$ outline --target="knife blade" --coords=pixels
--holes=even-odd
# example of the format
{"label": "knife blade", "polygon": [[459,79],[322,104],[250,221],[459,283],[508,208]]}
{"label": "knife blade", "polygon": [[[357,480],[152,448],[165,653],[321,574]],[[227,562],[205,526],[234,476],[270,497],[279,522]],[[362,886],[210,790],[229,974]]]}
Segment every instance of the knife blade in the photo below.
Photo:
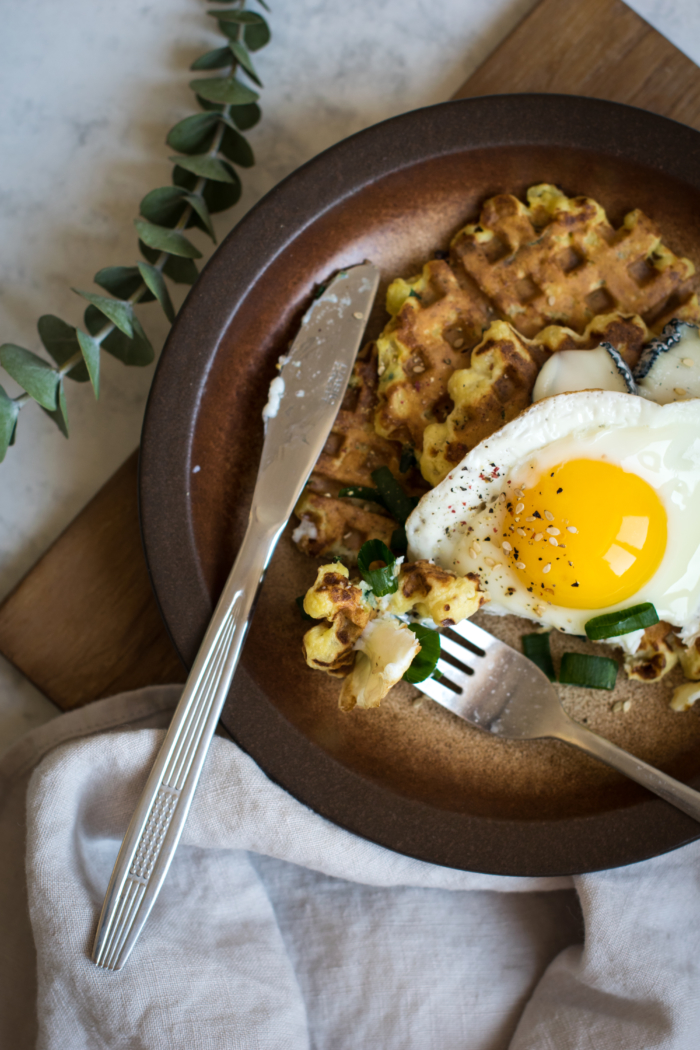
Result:
{"label": "knife blade", "polygon": [[279,375],[271,381],[269,398],[264,410],[265,434],[263,450],[246,533],[189,675],[162,746],[124,838],[108,886],[94,941],[92,960],[103,969],[120,969],[129,957],[163,883],[179,841],[214,732],[234,674],[260,586],[276,544],[325,443],[345,392],[378,286],[379,272],[370,262],[339,272],[308,309],[289,352],[279,359]]}

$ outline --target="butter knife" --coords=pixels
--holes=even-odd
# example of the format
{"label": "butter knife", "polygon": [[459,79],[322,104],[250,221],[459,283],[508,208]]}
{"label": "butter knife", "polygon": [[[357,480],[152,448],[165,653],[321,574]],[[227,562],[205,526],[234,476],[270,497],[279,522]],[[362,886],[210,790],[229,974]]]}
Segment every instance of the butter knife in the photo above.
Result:
{"label": "butter knife", "polygon": [[258,592],[271,556],[303,487],[325,443],[342,401],[378,286],[379,273],[371,263],[365,263],[340,272],[309,308],[288,354],[280,358],[280,373],[271,383],[269,399],[264,411],[265,439],[247,530],[232,570],[214,612],[163,743],[119,851],[103,905],[94,942],[92,960],[103,969],[118,970],[125,964],[147,919],[173,859],[217,723],[236,668]]}

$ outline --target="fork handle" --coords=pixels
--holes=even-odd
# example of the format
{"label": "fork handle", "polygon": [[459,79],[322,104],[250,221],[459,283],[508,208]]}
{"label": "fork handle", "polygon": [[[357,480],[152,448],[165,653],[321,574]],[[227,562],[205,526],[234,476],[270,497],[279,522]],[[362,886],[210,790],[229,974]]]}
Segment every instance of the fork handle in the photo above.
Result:
{"label": "fork handle", "polygon": [[700,823],[700,792],[680,782],[638,758],[565,715],[565,721],[551,735],[589,754],[622,773],[673,805]]}
{"label": "fork handle", "polygon": [[284,524],[264,525],[251,514],[246,535],[191,670],[162,745],[121,846],[105,898],[94,943],[92,960],[105,969],[120,969],[126,961],[153,906],[176,850],[218,720],[237,664],[259,587]]}

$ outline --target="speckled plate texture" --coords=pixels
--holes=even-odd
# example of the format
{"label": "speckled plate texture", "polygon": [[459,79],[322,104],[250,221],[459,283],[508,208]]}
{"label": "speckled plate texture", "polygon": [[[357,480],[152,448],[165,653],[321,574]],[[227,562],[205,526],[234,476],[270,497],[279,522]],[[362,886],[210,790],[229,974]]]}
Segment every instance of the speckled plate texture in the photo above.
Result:
{"label": "speckled plate texture", "polygon": [[[373,338],[385,323],[384,288],[395,275],[410,275],[496,192],[522,194],[531,183],[550,182],[601,201],[615,225],[630,208],[640,207],[660,225],[666,244],[700,264],[700,133],[661,117],[606,101],[551,95],[505,95],[457,101],[405,114],[348,138],[305,165],[270,192],[227,237],[206,267],[175,323],[156,373],[144,426],[140,482],[143,537],[153,583],[166,624],[183,659],[190,664],[245,529],[262,443],[261,412],[277,358],[292,337],[316,286],[337,268],[372,259],[384,279],[367,332]],[[292,547],[289,526],[273,559],[223,717],[224,727],[270,776],[306,804],[345,828],[397,851],[443,865],[509,875],[576,873],[634,862],[679,846],[700,835],[700,825],[589,757],[555,741],[501,742],[469,727],[404,684],[395,688],[377,711],[342,713],[337,708],[338,681],[306,668],[300,651],[304,626],[294,602],[315,577],[315,564]],[[613,698],[633,700],[629,713],[612,714],[610,693],[560,687],[566,710],[611,740],[684,781],[700,779],[700,719],[696,710],[677,715],[667,708],[676,672],[655,686],[620,681]],[[480,623],[516,646],[525,622],[479,614]]]}

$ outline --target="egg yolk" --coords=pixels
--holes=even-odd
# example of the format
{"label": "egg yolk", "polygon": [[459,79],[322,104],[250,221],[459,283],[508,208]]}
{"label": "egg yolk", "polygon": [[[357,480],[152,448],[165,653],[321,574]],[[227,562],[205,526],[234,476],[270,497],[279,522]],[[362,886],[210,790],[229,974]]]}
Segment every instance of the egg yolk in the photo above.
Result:
{"label": "egg yolk", "polygon": [[578,459],[553,467],[509,497],[502,528],[501,545],[513,570],[534,597],[565,608],[604,608],[624,601],[637,593],[656,571],[664,555],[667,538],[667,517],[662,503],[654,489],[640,477],[604,460]]}

